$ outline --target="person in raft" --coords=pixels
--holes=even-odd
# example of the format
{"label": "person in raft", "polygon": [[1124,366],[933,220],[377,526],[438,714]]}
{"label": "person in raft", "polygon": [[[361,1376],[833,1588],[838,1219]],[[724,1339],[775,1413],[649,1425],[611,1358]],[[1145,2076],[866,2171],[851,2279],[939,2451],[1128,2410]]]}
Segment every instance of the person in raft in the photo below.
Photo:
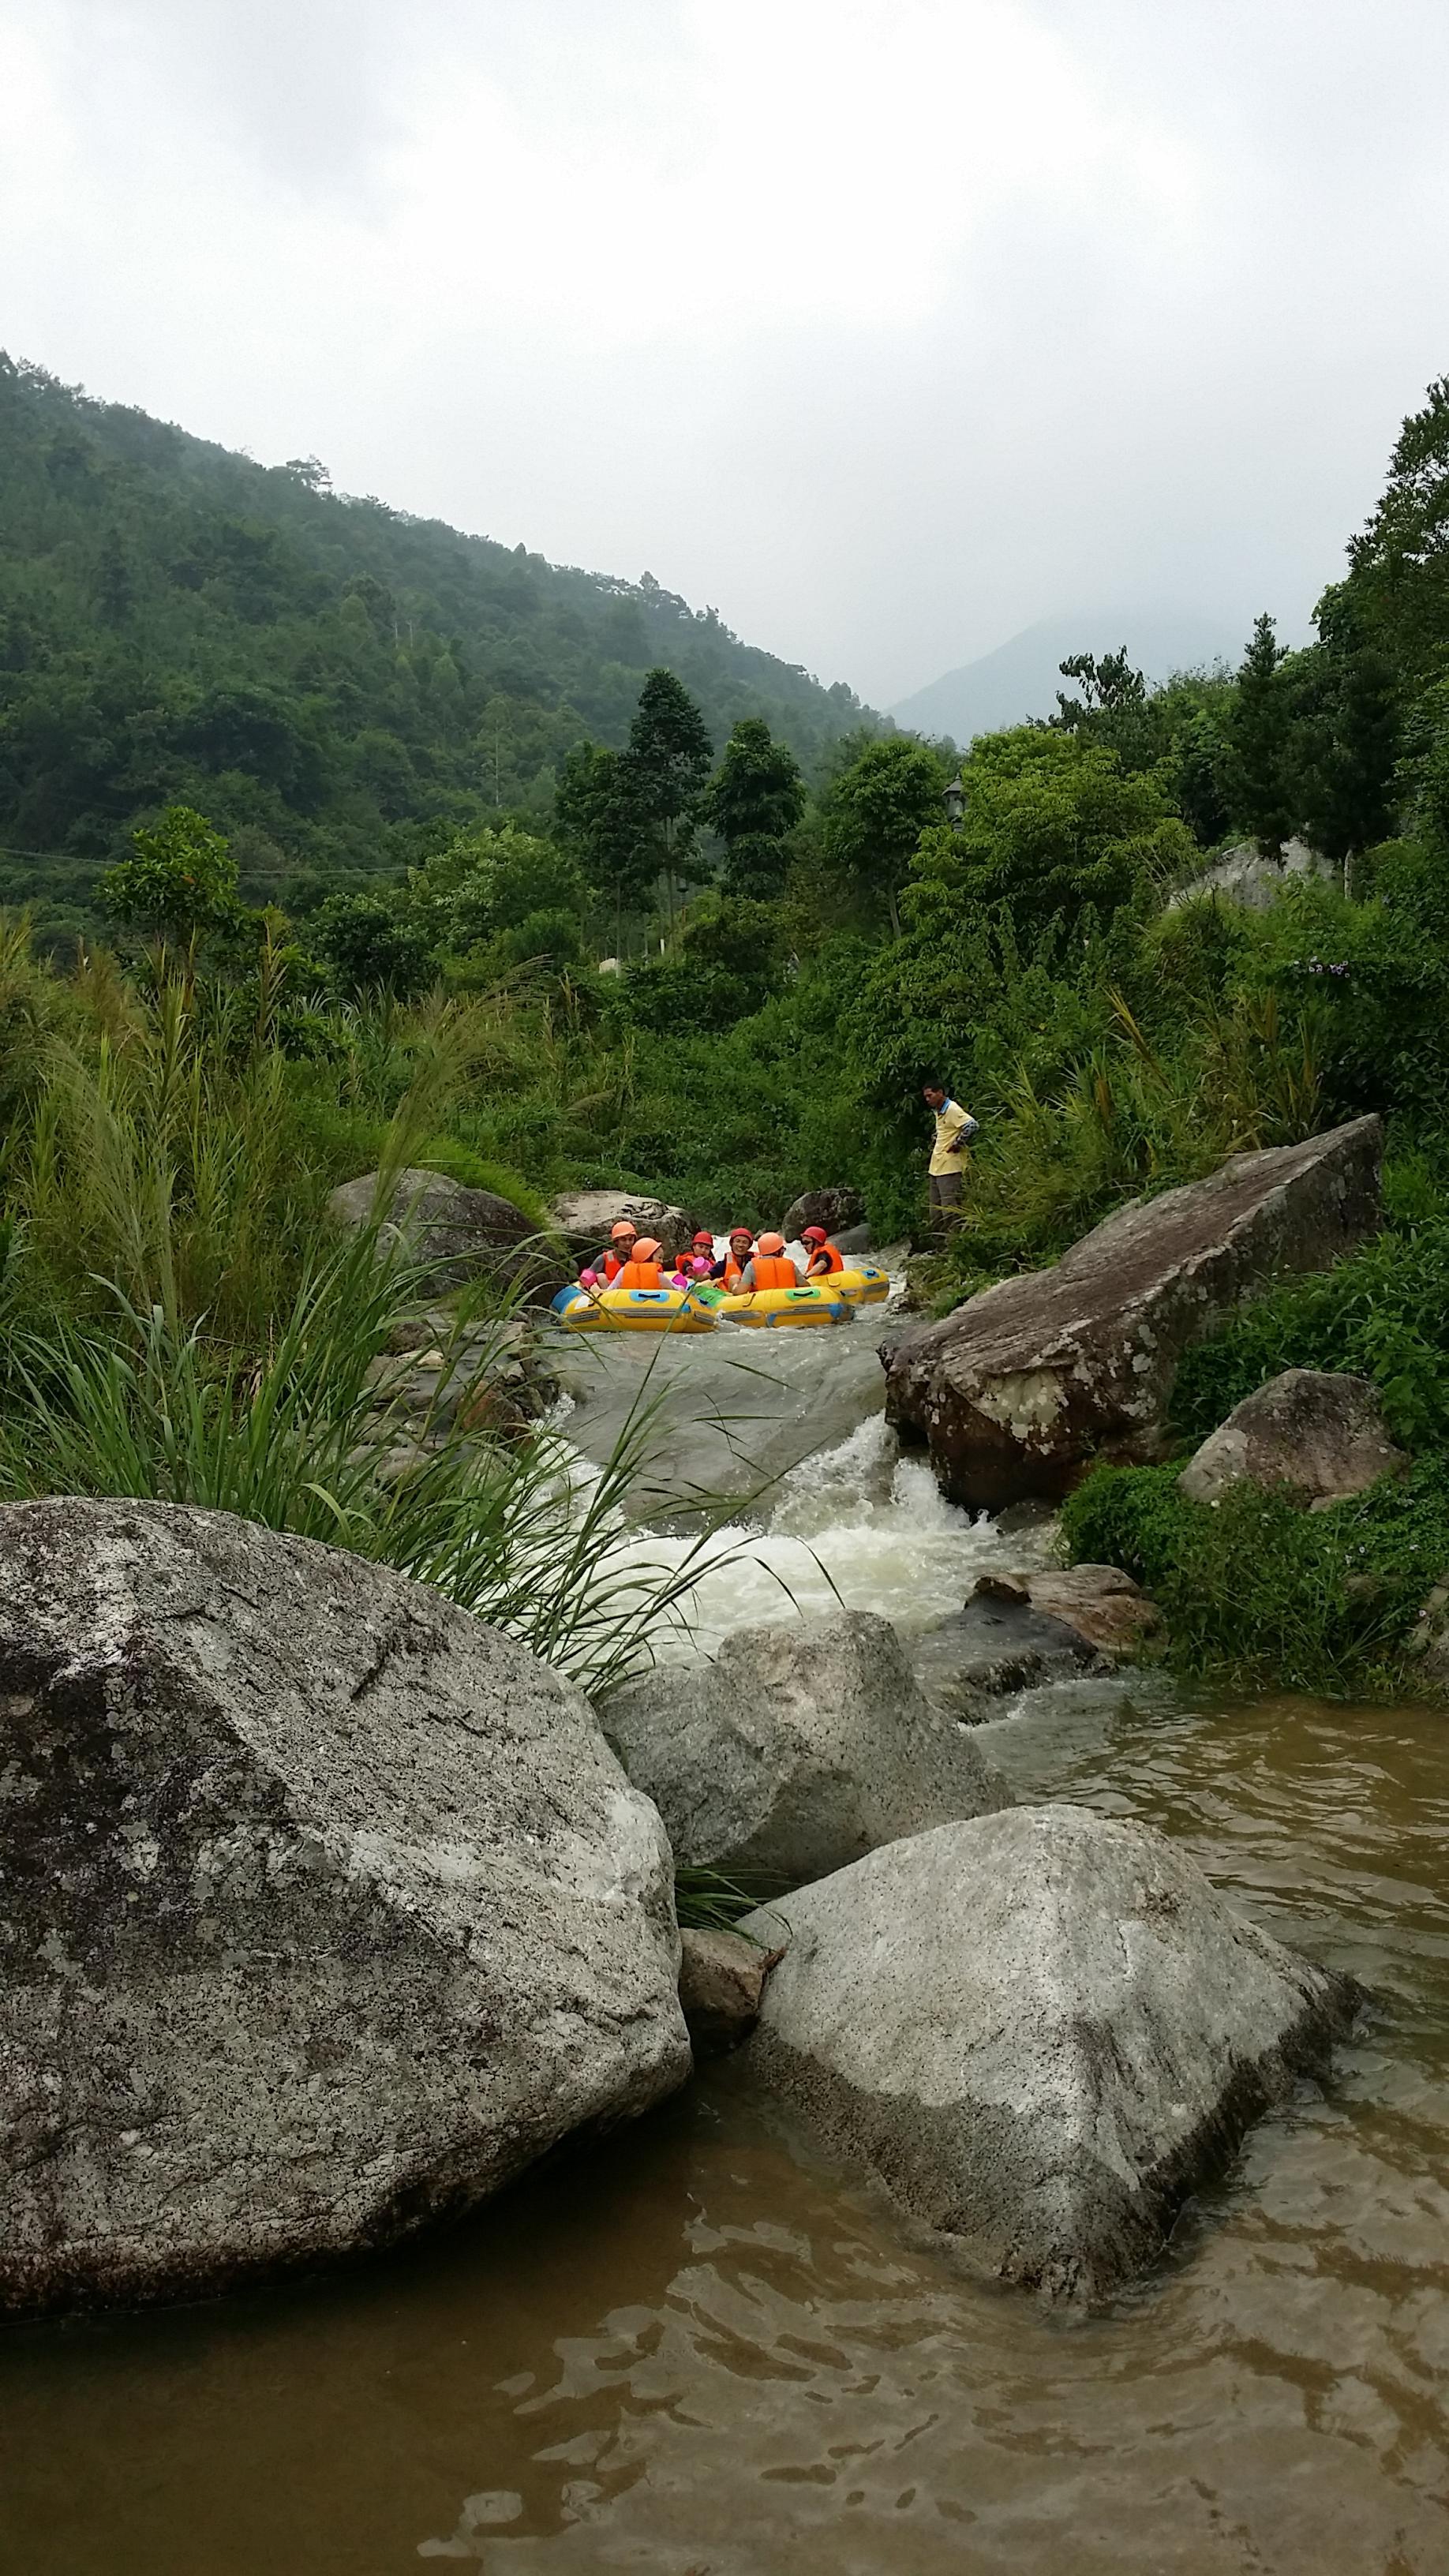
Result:
{"label": "person in raft", "polygon": [[784,1238],[774,1231],[760,1234],[755,1250],[743,1269],[740,1285],[741,1293],[749,1294],[764,1289],[798,1287],[801,1283],[796,1265],[786,1254]]}
{"label": "person in raft", "polygon": [[737,1225],[729,1230],[726,1253],[713,1263],[711,1277],[722,1283],[731,1294],[740,1290],[744,1272],[754,1249],[753,1230],[747,1226]]}
{"label": "person in raft", "polygon": [[597,1256],[580,1275],[582,1284],[611,1288],[618,1284],[619,1272],[633,1256],[638,1231],[630,1220],[620,1220],[611,1227],[609,1248]]}
{"label": "person in raft", "polygon": [[665,1284],[660,1262],[661,1246],[657,1240],[639,1236],[634,1242],[630,1256],[609,1284],[620,1291],[657,1290]]}
{"label": "person in raft", "polygon": [[838,1248],[830,1241],[824,1228],[816,1225],[803,1228],[801,1239],[807,1255],[805,1276],[807,1282],[828,1277],[844,1270],[846,1264]]}
{"label": "person in raft", "polygon": [[958,1220],[964,1192],[965,1153],[978,1123],[952,1098],[937,1077],[931,1076],[923,1084],[923,1097],[934,1115],[934,1134],[929,1166],[929,1198],[932,1229],[940,1237]]}
{"label": "person in raft", "polygon": [[674,1270],[672,1284],[682,1288],[708,1280],[714,1272],[714,1237],[707,1229],[695,1231],[690,1248],[680,1254]]}

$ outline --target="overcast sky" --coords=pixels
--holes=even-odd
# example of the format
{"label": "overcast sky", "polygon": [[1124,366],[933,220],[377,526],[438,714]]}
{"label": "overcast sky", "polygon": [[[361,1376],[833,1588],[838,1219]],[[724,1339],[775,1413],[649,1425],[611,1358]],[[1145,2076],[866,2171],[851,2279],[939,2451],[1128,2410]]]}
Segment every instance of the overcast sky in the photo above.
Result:
{"label": "overcast sky", "polygon": [[1046,614],[1135,601],[1248,620],[1266,605],[1296,634],[1375,497],[1398,422],[1449,358],[1449,6],[1430,0],[407,0],[0,0],[0,345],[271,463],[315,451],[340,485],[598,570],[655,576],[782,655],[886,704]]}

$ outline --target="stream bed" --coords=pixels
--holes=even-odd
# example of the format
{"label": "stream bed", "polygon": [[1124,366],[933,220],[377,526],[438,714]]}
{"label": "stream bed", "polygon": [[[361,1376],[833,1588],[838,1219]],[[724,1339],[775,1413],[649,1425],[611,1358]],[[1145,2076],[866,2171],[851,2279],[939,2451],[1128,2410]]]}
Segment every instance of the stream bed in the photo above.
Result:
{"label": "stream bed", "polygon": [[[1230,2174],[1184,2213],[1165,2261],[1104,2313],[1073,2323],[961,2278],[867,2186],[837,2173],[751,2101],[727,2061],[646,2122],[540,2168],[467,2226],[346,2274],[165,2313],[13,2328],[0,2337],[0,2570],[22,2576],[394,2576],[435,2561],[515,2576],[616,2569],[693,2576],[912,2576],[1001,2568],[1021,2576],[1440,2576],[1449,2562],[1449,1900],[1449,1717],[1435,1710],[1189,1696],[1135,1675],[1024,1695],[983,1733],[1017,1792],[1144,1818],[1180,1837],[1218,1885],[1285,1939],[1361,1978],[1375,2002],[1326,2093],[1311,2087],[1253,2132]],[[921,1461],[895,1458],[854,1334],[798,1336],[744,1465],[783,1478],[700,1589],[700,1635],[841,1598],[915,1624],[956,1606],[983,1564],[1021,1561],[1023,1544],[942,1504]],[[579,1447],[597,1452],[609,1403],[579,1388]]]}

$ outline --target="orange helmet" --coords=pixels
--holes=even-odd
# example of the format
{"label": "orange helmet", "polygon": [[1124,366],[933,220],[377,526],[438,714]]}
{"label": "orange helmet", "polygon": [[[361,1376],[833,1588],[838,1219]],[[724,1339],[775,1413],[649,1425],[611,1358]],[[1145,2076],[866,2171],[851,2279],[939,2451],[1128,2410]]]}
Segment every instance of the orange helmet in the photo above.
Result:
{"label": "orange helmet", "polygon": [[620,1220],[611,1227],[611,1242],[626,1237],[634,1239],[638,1230],[632,1221]]}
{"label": "orange helmet", "polygon": [[634,1247],[636,1256],[645,1261],[652,1260],[660,1252],[660,1245],[655,1239],[644,1237],[637,1240]]}
{"label": "orange helmet", "polygon": [[762,1233],[758,1239],[758,1250],[767,1257],[775,1257],[783,1254],[785,1250],[785,1240],[779,1233]]}

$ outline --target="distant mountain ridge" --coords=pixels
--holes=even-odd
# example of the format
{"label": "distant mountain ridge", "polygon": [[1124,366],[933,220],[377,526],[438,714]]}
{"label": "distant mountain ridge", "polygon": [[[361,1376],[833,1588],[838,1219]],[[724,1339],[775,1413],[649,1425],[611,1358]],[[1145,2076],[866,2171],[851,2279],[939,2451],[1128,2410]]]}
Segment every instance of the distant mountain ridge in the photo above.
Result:
{"label": "distant mountain ridge", "polygon": [[1236,668],[1248,637],[1222,621],[1187,611],[1118,608],[1055,617],[1038,622],[989,653],[946,674],[894,705],[889,712],[900,727],[933,736],[948,735],[964,748],[976,734],[1053,713],[1058,690],[1066,687],[1058,669],[1063,658],[1086,652],[1100,656],[1123,647],[1150,681],[1165,680],[1173,671],[1223,661]]}
{"label": "distant mountain ridge", "polygon": [[884,726],[843,682],[832,687],[736,637],[711,608],[697,610],[646,574],[637,582],[580,571],[366,498],[339,496],[315,459],[268,468],[129,407],[106,403],[0,352],[0,901],[39,900],[47,937],[84,927],[95,868],[121,852],[133,823],[177,799],[196,806],[231,837],[248,896],[302,908],[342,880],[395,872],[460,827],[509,811],[546,815],[558,761],[581,738],[623,743],[645,671],[666,664],[699,702],[717,752],[738,718],[762,715],[813,773],[842,733]]}

